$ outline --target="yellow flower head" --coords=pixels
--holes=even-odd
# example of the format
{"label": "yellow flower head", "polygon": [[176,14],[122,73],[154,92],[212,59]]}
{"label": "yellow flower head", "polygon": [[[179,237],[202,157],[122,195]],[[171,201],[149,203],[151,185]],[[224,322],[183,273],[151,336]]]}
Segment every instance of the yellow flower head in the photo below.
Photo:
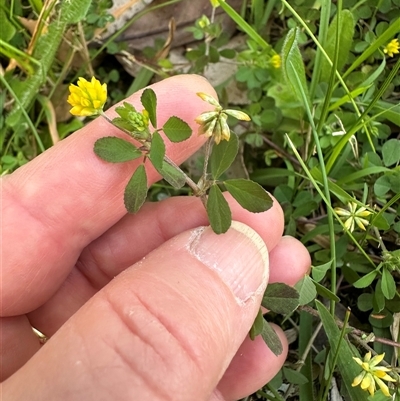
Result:
{"label": "yellow flower head", "polygon": [[279,69],[281,66],[281,58],[279,54],[276,54],[272,56],[270,61],[272,66],[277,69]]}
{"label": "yellow flower head", "polygon": [[377,366],[383,359],[385,354],[376,355],[371,360],[371,352],[368,352],[365,356],[363,362],[361,359],[354,357],[353,358],[362,368],[363,370],[354,380],[352,384],[353,387],[360,385],[363,390],[368,391],[370,395],[374,395],[376,388],[377,383],[382,392],[386,396],[391,396],[387,385],[382,380],[393,382],[397,381],[387,374],[392,369],[381,366]]}
{"label": "yellow flower head", "polygon": [[358,227],[364,231],[366,230],[366,226],[370,223],[366,218],[373,213],[369,211],[365,207],[361,207],[357,209],[358,206],[356,202],[349,202],[348,205],[348,210],[338,207],[337,206],[334,210],[341,218],[344,222],[345,229],[353,233],[356,223]]}
{"label": "yellow flower head", "polygon": [[399,53],[400,45],[398,39],[393,39],[386,45],[383,51],[384,51],[384,53],[388,54],[389,57],[393,57],[394,55]]}
{"label": "yellow flower head", "polygon": [[250,117],[242,111],[230,109],[223,109],[216,99],[207,94],[200,92],[196,94],[202,99],[215,107],[214,111],[204,112],[194,120],[200,125],[199,134],[204,135],[208,138],[212,136],[216,144],[219,144],[221,140],[225,140],[229,141],[230,137],[230,129],[227,123],[228,114],[229,115],[239,120],[250,121]]}
{"label": "yellow flower head", "polygon": [[102,111],[107,98],[107,84],[102,84],[93,76],[90,82],[81,77],[78,80],[77,86],[73,84],[69,85],[70,94],[67,100],[70,105],[73,106],[69,113],[78,116],[88,116],[100,114]]}

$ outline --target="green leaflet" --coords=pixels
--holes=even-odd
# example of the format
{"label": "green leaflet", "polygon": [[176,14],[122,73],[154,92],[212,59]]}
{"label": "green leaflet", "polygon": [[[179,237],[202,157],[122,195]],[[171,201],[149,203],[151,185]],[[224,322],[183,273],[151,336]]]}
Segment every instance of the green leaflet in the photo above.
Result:
{"label": "green leaflet", "polygon": [[[291,87],[300,103],[303,103],[302,91],[305,93],[308,103],[311,104],[309,97],[304,65],[302,57],[299,49],[297,40],[298,30],[294,28],[288,32],[282,50],[282,70],[285,80]],[[300,88],[295,72],[297,73],[301,86]]]}
{"label": "green leaflet", "polygon": [[[339,45],[340,56],[338,60],[337,69],[340,72],[345,65],[349,56],[353,41],[355,23],[353,15],[350,10],[341,10],[340,17],[340,25],[339,30],[340,34],[338,47]],[[338,21],[337,14],[328,28],[327,42],[325,50],[331,60],[333,60],[336,46],[336,32]],[[329,82],[329,78],[331,73],[331,67],[326,59],[323,57],[321,65],[321,81],[325,82]]]}
{"label": "green leaflet", "polygon": [[125,189],[124,196],[124,201],[126,209],[130,213],[137,213],[145,201],[147,196],[148,187],[147,186],[147,177],[144,165],[140,165],[135,171],[132,176]]}
{"label": "green leaflet", "polygon": [[129,161],[136,159],[142,156],[142,152],[138,149],[131,143],[123,139],[116,137],[104,137],[97,140],[94,145],[94,150],[95,154],[103,160],[108,162],[117,163]]}
{"label": "green leaflet", "polygon": [[267,210],[272,206],[273,202],[271,198],[265,190],[258,184],[253,181],[248,180],[244,179],[233,179],[224,181],[224,185],[228,191],[241,206],[247,210],[254,213],[263,212]]}
{"label": "green leaflet", "polygon": [[180,142],[185,140],[189,138],[192,134],[192,130],[188,124],[184,121],[176,116],[171,116],[163,126],[163,131],[170,141],[175,142]]}
{"label": "green leaflet", "polygon": [[221,191],[215,183],[210,189],[207,201],[207,205],[206,207],[209,220],[212,228],[214,232],[218,234],[225,233],[229,228],[231,224],[231,212],[228,204]]}
{"label": "green leaflet", "polygon": [[299,295],[298,291],[294,288],[287,285],[283,283],[272,283],[268,285],[263,297],[262,306],[276,313],[285,314],[289,314],[293,312],[299,305]]}
{"label": "green leaflet", "polygon": [[157,131],[153,133],[151,145],[149,156],[149,157],[151,161],[154,166],[158,171],[163,169],[163,163],[165,154],[165,150],[166,150],[164,141],[160,134]]}
{"label": "green leaflet", "polygon": [[238,152],[239,146],[238,138],[236,134],[232,133],[229,141],[221,141],[218,145],[214,145],[212,151],[209,162],[210,164],[211,174],[214,179],[218,179],[231,165],[235,159]]}
{"label": "green leaflet", "polygon": [[157,102],[157,98],[155,93],[152,89],[148,88],[143,91],[143,92],[141,96],[141,102],[145,109],[149,114],[149,117],[150,121],[154,128],[157,128],[157,117],[156,112]]}

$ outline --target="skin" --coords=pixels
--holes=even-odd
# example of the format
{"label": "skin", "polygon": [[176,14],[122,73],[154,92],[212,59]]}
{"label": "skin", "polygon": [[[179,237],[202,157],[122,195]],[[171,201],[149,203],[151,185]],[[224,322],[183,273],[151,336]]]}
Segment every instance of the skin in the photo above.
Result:
{"label": "skin", "polygon": [[[123,190],[138,161],[112,165],[99,160],[92,151],[95,140],[108,135],[126,137],[100,117],[2,180],[3,251],[2,256],[1,359],[2,393],[4,399],[21,400],[172,400],[236,400],[257,390],[276,374],[286,358],[287,343],[281,328],[275,327],[285,349],[280,356],[275,356],[259,337],[252,342],[247,334],[256,315],[267,282],[296,283],[309,270],[310,258],[304,246],[294,238],[282,236],[284,224],[282,210],[277,202],[266,213],[252,214],[242,209],[230,196],[226,195],[236,222],[226,235],[218,236],[211,232],[203,206],[197,198],[178,197],[147,204],[135,215],[127,215],[123,203]],[[174,144],[167,141],[167,153],[178,165],[204,144],[205,138],[198,136],[194,118],[212,107],[194,95],[197,91],[216,96],[212,87],[201,77],[188,75],[170,78],[152,86],[158,96],[158,118],[160,127],[170,115],[176,115],[189,123],[195,132],[187,142]],[[32,325],[51,339],[42,347],[31,329]],[[146,166],[150,184],[160,179],[153,168]],[[126,99],[140,110],[140,92]],[[111,109],[106,112],[111,118],[117,114]]]}

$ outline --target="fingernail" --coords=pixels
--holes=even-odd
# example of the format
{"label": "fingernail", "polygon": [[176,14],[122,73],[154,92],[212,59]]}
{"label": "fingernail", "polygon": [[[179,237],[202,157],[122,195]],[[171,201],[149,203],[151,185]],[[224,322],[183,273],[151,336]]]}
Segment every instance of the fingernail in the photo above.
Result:
{"label": "fingernail", "polygon": [[267,247],[261,237],[252,229],[248,226],[242,223],[234,221],[228,231],[224,234],[218,235],[214,233],[210,226],[205,228],[193,235],[189,250],[197,259],[212,270],[216,272],[230,289],[239,303],[242,304],[255,296],[258,292],[264,291],[269,275],[269,260]]}

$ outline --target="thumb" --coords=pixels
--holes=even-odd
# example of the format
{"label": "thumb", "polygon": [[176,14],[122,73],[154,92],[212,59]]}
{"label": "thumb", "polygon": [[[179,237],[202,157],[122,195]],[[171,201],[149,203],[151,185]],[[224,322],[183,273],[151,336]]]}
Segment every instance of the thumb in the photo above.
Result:
{"label": "thumb", "polygon": [[4,383],[3,394],[14,400],[26,399],[35,400],[125,400],[207,400],[210,396],[248,332],[258,310],[268,277],[268,251],[261,237],[249,227],[235,221],[225,235],[215,235],[209,227],[185,232],[166,242],[141,261],[119,275],[80,309],[42,348],[26,365]]}

